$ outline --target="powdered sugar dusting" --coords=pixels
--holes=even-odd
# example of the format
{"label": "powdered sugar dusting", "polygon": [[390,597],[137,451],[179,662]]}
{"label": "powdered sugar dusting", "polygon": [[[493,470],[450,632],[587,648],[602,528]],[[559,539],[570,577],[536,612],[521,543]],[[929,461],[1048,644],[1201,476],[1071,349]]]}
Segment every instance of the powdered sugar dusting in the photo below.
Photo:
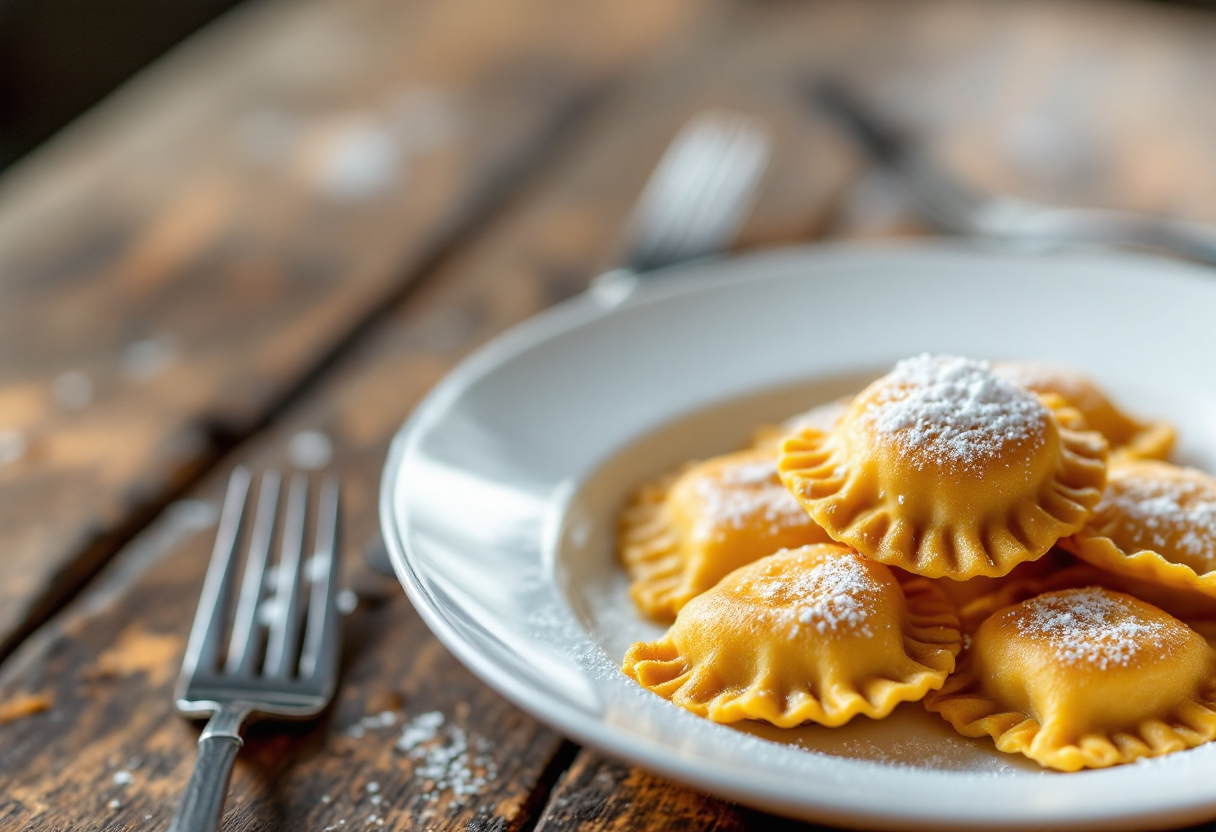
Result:
{"label": "powdered sugar dusting", "polygon": [[754,525],[758,519],[766,524],[771,535],[786,529],[810,526],[812,521],[796,499],[779,480],[776,459],[752,461],[725,467],[716,478],[703,478],[696,483],[695,490],[704,503],[702,507],[705,518],[716,527],[741,529]]}
{"label": "powdered sugar dusting", "polygon": [[919,468],[928,463],[972,469],[1000,455],[1011,442],[1035,447],[1043,443],[1047,411],[1034,395],[993,373],[988,363],[959,357],[922,355],[900,361],[886,378],[861,418],[875,431],[893,438],[902,453],[914,459]]}
{"label": "powdered sugar dusting", "polygon": [[1112,510],[1135,525],[1136,544],[1163,554],[1172,550],[1205,567],[1202,571],[1216,570],[1216,482],[1208,483],[1198,478],[1186,479],[1143,478],[1129,473],[1125,476],[1113,475],[1111,484],[1097,510],[1100,516]]}
{"label": "powdered sugar dusting", "polygon": [[862,564],[859,555],[844,555],[823,560],[807,570],[789,571],[784,564],[777,562],[749,584],[748,591],[756,597],[788,610],[793,620],[790,636],[796,636],[805,624],[821,635],[852,634],[870,637],[874,635],[870,621],[881,600],[882,585],[872,577]]}
{"label": "powdered sugar dusting", "polygon": [[1067,665],[1086,664],[1102,670],[1117,666],[1127,666],[1145,647],[1166,648],[1172,634],[1164,622],[1146,619],[1140,616],[1128,600],[1097,587],[1088,587],[1044,594],[1025,602],[1015,609],[1019,614],[1017,625],[1020,634],[1047,640],[1057,660]]}

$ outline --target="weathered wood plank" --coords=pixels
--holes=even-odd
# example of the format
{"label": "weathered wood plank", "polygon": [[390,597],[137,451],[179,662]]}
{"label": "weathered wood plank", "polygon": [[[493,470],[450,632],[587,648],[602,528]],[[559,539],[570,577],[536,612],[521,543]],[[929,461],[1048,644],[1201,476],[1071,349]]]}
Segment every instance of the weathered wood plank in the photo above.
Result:
{"label": "weathered wood plank", "polygon": [[[490,335],[578,289],[614,249],[614,236],[647,170],[682,118],[707,103],[773,112],[788,128],[781,161],[761,200],[747,238],[773,240],[826,227],[855,230],[847,211],[832,208],[861,166],[834,132],[798,111],[787,82],[796,71],[848,66],[862,78],[865,51],[898,44],[902,29],[861,36],[890,18],[916,33],[915,9],[902,16],[897,3],[810,5],[765,4],[731,7],[720,22],[673,46],[667,60],[648,66],[582,125],[547,175],[519,196],[484,234],[448,259],[348,357],[314,384],[308,396],[239,456],[261,465],[284,458],[292,436],[307,428],[331,436],[348,483],[349,526],[355,545],[374,529],[375,474],[388,436],[416,401],[463,354]],[[379,811],[394,828],[525,826],[537,817],[537,798],[563,758],[557,739],[500,704],[458,669],[421,627],[391,582],[365,587],[391,600],[350,621],[355,645],[342,701],[328,724],[281,735],[263,729],[252,739],[237,776],[231,828],[316,828],[372,813],[368,782],[382,784]],[[0,672],[0,703],[24,694],[50,696],[52,708],[0,726],[0,746],[7,751],[0,782],[0,820],[19,828],[142,828],[144,813],[163,825],[185,777],[192,734],[168,709],[168,692],[205,559],[207,530],[178,546],[129,546],[96,586],[32,639]],[[359,741],[345,733],[355,720],[388,709],[408,720],[439,708],[448,722],[487,738],[500,775],[476,800],[457,808],[443,791],[430,820],[418,817],[431,801],[408,756],[391,748],[401,724],[369,731]],[[647,788],[644,776],[587,757],[565,778],[545,823],[557,829],[582,812],[619,827],[655,815],[655,806],[723,828],[766,828],[767,818],[671,788]],[[905,56],[899,83],[944,72],[932,39],[922,55]],[[121,767],[127,754],[150,757],[148,772],[120,790],[107,763],[110,753]],[[616,767],[604,780],[635,799],[589,811],[609,791],[595,784],[602,764]],[[220,484],[211,480],[192,495],[214,505]],[[186,535],[192,511],[203,514],[189,502],[175,521]],[[1001,173],[1003,161],[985,161],[987,177]],[[98,813],[113,798],[123,804],[111,814]],[[965,10],[970,5],[944,2],[940,8]],[[428,672],[450,687],[429,686]],[[968,45],[972,61],[986,46]],[[168,516],[152,530],[167,533]],[[1027,4],[1039,16],[1047,5]],[[503,776],[508,759],[518,767]],[[967,68],[958,56],[952,71]]]}
{"label": "weathered wood plank", "polygon": [[[804,10],[802,21],[774,31],[772,45],[803,38],[809,52],[820,52],[819,39],[834,39],[833,55],[818,63],[833,77],[844,78],[878,110],[915,136],[931,154],[976,186],[1043,201],[1165,213],[1208,222],[1216,221],[1216,170],[1206,149],[1216,137],[1216,115],[1200,103],[1205,82],[1216,70],[1216,17],[1198,10],[1138,3],[1108,3],[1089,0],[1017,3],[926,0],[922,2],[841,4],[828,10]],[[905,203],[877,177],[866,177],[847,203],[832,236],[901,233],[912,229]],[[786,14],[773,7],[774,19]]]}
{"label": "weathered wood plank", "polygon": [[[292,437],[313,430],[330,437],[347,486],[346,517],[352,549],[374,533],[377,473],[389,438],[416,402],[461,356],[496,332],[577,291],[610,259],[622,223],[650,168],[683,120],[707,103],[747,104],[742,92],[727,102],[713,92],[725,76],[713,68],[724,54],[729,15],[634,74],[619,94],[611,96],[575,132],[553,163],[482,235],[454,254],[265,434],[236,454],[260,467],[289,457]],[[325,828],[345,818],[348,826],[373,814],[397,829],[521,828],[537,820],[547,788],[570,760],[559,738],[505,705],[462,670],[428,634],[392,581],[374,577],[354,564],[350,580],[360,583],[362,594],[386,599],[348,619],[351,653],[340,702],[332,717],[314,728],[254,732],[237,771],[227,828]],[[195,732],[171,712],[170,691],[205,562],[210,528],[193,532],[186,521],[206,514],[197,502],[178,503],[105,569],[100,579],[0,667],[0,703],[25,695],[45,695],[52,708],[1,726],[0,821],[30,829],[132,827],[165,823],[187,775]],[[438,709],[449,726],[484,739],[482,754],[498,774],[460,806],[451,788],[429,790],[416,762],[393,746],[405,722]],[[793,164],[786,171],[804,187],[766,189],[757,211],[814,228],[845,184],[847,164],[824,170]],[[788,148],[818,147],[818,158],[840,157],[840,147],[822,126],[793,119],[781,130]],[[359,720],[388,709],[398,716],[392,727],[365,727],[359,740],[348,735]],[[214,508],[222,484],[210,479],[190,496]],[[142,760],[129,785],[115,784],[113,777],[133,756]],[[428,745],[451,748],[456,738],[449,732]],[[367,785],[379,783],[381,802],[374,809]]]}
{"label": "weathered wood plank", "polygon": [[642,770],[589,751],[582,751],[560,780],[536,828],[536,832],[607,832],[611,830],[635,832],[744,832],[748,830],[761,830],[813,832],[824,827],[804,824],[755,811],[716,799],[650,774]]}
{"label": "weathered wood plank", "polygon": [[[344,681],[335,709],[317,725],[253,726],[236,771],[225,829],[319,829],[344,823],[351,828],[402,828],[410,817],[421,823],[430,814],[461,828],[521,829],[539,810],[532,796],[555,760],[563,759],[563,740],[520,713],[477,682],[435,642],[391,581],[371,575],[357,562],[346,571],[367,597],[363,607],[345,620],[346,655]],[[3,725],[4,764],[0,776],[0,828],[33,830],[165,827],[191,766],[197,729],[171,713],[171,688],[184,641],[183,623],[194,606],[206,561],[220,482],[204,488],[197,501],[178,503],[124,554],[117,568],[60,628],[42,632],[18,654],[0,686],[0,700],[15,699],[14,689],[35,690],[54,699],[50,709]],[[370,534],[375,511],[354,488],[348,511],[356,538]],[[377,461],[369,456],[351,470],[361,476],[371,476]],[[406,729],[413,727],[407,750],[396,747]]]}
{"label": "weathered wood plank", "polygon": [[531,163],[543,162],[554,133],[634,61],[684,26],[702,0],[667,3],[531,0],[507,6],[491,1],[265,0],[230,15],[153,68],[0,180],[0,656],[70,593],[200,465],[252,428],[427,262],[479,218]]}

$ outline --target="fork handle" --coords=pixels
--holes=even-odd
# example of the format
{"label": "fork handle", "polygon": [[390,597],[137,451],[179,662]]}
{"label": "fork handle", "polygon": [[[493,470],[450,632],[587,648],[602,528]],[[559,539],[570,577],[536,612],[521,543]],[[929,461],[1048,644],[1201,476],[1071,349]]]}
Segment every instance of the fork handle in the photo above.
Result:
{"label": "fork handle", "polygon": [[208,724],[199,739],[197,758],[185,793],[168,832],[218,832],[232,770],[237,754],[243,743],[237,731],[212,731],[221,714],[217,713]]}

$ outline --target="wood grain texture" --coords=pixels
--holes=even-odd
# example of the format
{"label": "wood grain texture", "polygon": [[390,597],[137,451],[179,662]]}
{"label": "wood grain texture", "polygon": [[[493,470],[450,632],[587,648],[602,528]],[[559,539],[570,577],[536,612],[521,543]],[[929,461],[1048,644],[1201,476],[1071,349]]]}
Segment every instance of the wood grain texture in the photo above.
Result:
{"label": "wood grain texture", "polygon": [[[225,821],[227,830],[319,829],[340,825],[359,828],[422,828],[435,816],[455,828],[520,830],[539,813],[536,797],[566,758],[562,741],[479,684],[436,643],[390,579],[369,574],[358,560],[349,564],[347,580],[362,589],[364,604],[343,622],[346,645],[343,684],[335,708],[316,724],[253,725],[237,764]],[[55,697],[52,707],[1,726],[4,764],[0,769],[0,829],[163,829],[172,815],[191,766],[198,730],[172,712],[172,686],[207,559],[222,482],[207,484],[192,501],[178,502],[131,545],[67,616],[40,631],[9,661],[0,684],[0,702],[32,693]],[[355,537],[370,535],[375,511],[355,489],[346,512]],[[410,722],[434,728],[404,750],[396,746]],[[342,458],[350,475],[370,476],[379,460]]]}
{"label": "wood grain texture", "polygon": [[[1139,3],[1113,3],[1090,0],[1016,3],[921,0],[914,2],[866,2],[788,11],[777,3],[764,8],[773,17],[801,15],[802,19],[774,32],[771,47],[802,38],[820,71],[845,81],[947,167],[974,186],[1048,202],[1156,212],[1209,222],[1216,221],[1216,170],[1206,149],[1216,138],[1216,111],[1198,104],[1197,92],[1216,69],[1216,17],[1198,10]],[[924,230],[898,188],[874,173],[860,179],[829,232],[833,237],[903,234]]]}
{"label": "wood grain texture", "polygon": [[677,32],[701,0],[666,3],[530,0],[508,6],[488,0],[262,1],[231,15],[158,64],[4,178],[0,195],[0,656],[68,595],[185,480],[268,415],[347,338],[500,198],[529,166],[543,162],[551,140],[637,58]]}
{"label": "wood grain texture", "polygon": [[[686,116],[712,102],[721,77],[711,69],[724,39],[720,30],[707,26],[685,50],[638,68],[618,94],[611,96],[554,151],[552,167],[533,180],[484,232],[446,260],[268,431],[224,461],[224,469],[238,457],[260,467],[284,461],[300,431],[318,431],[332,439],[345,481],[349,551],[374,534],[377,474],[390,436],[420,398],[460,357],[492,335],[580,289],[613,252],[620,227],[650,167]],[[517,829],[537,821],[548,787],[570,760],[562,740],[503,703],[462,670],[425,630],[392,580],[376,578],[354,564],[350,577],[367,597],[384,599],[348,619],[349,667],[335,714],[314,728],[257,729],[239,761],[227,829],[299,829],[365,822],[371,813],[394,829]],[[0,702],[31,694],[48,695],[52,708],[0,727],[6,762],[0,769],[0,825],[34,829],[152,828],[167,821],[188,772],[195,731],[172,712],[169,693],[203,570],[211,528],[195,529],[218,500],[221,483],[210,479],[185,501],[177,503],[111,564],[92,588],[35,635],[0,669]],[[436,709],[469,737],[477,736],[498,774],[484,791],[461,804],[449,790],[429,791],[413,760],[393,747],[405,722]],[[825,173],[793,165],[788,176],[803,177],[803,188],[765,190],[760,208],[814,227],[843,186],[844,167]],[[824,143],[823,154],[840,153],[822,127],[792,119],[787,138],[794,147]],[[364,727],[362,739],[349,736],[359,720],[388,710],[397,716],[392,727]],[[133,757],[141,762],[128,786],[112,780]],[[378,783],[382,802],[373,808],[367,784]],[[796,194],[783,211],[772,202]],[[681,76],[672,66],[705,70]]]}
{"label": "wood grain texture", "polygon": [[[917,225],[892,191],[879,187],[842,135],[798,104],[797,81],[807,73],[842,73],[925,137],[929,147],[988,185],[1014,180],[1028,196],[1049,194],[996,147],[958,145],[952,130],[1006,130],[1025,113],[1063,114],[1085,96],[1056,98],[1056,84],[1043,84],[1023,98],[1008,92],[1041,57],[1034,45],[1062,30],[1087,43],[1098,43],[1095,9],[1118,9],[1100,19],[1135,40],[1121,78],[1158,86],[1210,61],[1211,28],[1189,12],[1087,3],[866,2],[716,4],[642,63],[545,151],[545,169],[525,180],[478,235],[462,241],[338,360],[325,366],[266,430],[222,460],[222,470],[241,459],[259,467],[282,463],[302,430],[328,435],[347,486],[348,553],[374,534],[377,476],[389,437],[425,392],[465,354],[494,334],[579,290],[621,247],[618,231],[649,169],[682,120],[705,105],[729,106],[763,114],[781,130],[776,162],[742,239],[755,245],[816,236],[872,236],[914,232]],[[318,829],[375,815],[396,829],[659,828],[764,829],[794,826],[695,793],[591,754],[580,755],[541,813],[552,782],[569,761],[569,746],[483,688],[432,639],[392,582],[369,574],[352,559],[349,577],[368,601],[348,622],[347,676],[335,713],[314,727],[256,730],[239,765],[228,822],[231,829]],[[163,826],[184,783],[196,732],[171,713],[168,696],[203,571],[220,483],[213,476],[175,505],[119,555],[96,583],[0,667],[0,705],[43,696],[51,707],[0,726],[0,829],[143,829]],[[482,753],[498,772],[483,791],[461,804],[451,790],[429,788],[416,761],[393,746],[405,722],[438,709],[450,727],[484,740]],[[1084,114],[1099,136],[1128,114],[1118,91],[1096,82]],[[1166,148],[1180,148],[1176,130],[1205,130],[1206,116],[1175,103],[1152,133]],[[1119,192],[1120,205],[1151,207],[1155,173],[1129,177]],[[219,191],[179,214],[181,227],[208,227],[224,196]],[[139,262],[164,262],[180,233],[173,222],[139,253]],[[984,107],[985,87],[971,78],[980,71],[1007,108],[995,114]],[[1101,195],[1074,181],[1062,196],[1081,202]],[[306,338],[283,340],[279,360],[289,363]],[[216,364],[259,352],[233,336],[243,349],[218,355]],[[134,757],[141,761],[124,787],[113,778]],[[1081,71],[1065,49],[1051,59],[1074,74]],[[392,726],[359,725],[386,710],[394,714]],[[916,94],[935,104],[924,114],[910,104]],[[457,735],[448,732],[431,742],[450,748]],[[972,90],[955,101],[938,88]],[[360,234],[354,222],[333,236]],[[1176,69],[1159,76],[1158,59]],[[380,784],[378,806],[367,785]],[[166,387],[166,400],[185,394]]]}
{"label": "wood grain texture", "polygon": [[766,830],[777,832],[811,832],[825,828],[777,817],[725,802],[652,775],[642,770],[589,751],[582,751],[560,780],[536,828],[536,832],[696,832],[748,832]]}

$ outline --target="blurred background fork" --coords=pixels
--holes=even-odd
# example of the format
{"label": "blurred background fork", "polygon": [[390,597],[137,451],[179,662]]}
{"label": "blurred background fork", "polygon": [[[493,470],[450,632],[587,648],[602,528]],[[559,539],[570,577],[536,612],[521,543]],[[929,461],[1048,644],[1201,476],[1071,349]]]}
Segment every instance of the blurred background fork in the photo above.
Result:
{"label": "blurred background fork", "polygon": [[1028,248],[1086,245],[1140,248],[1216,265],[1216,228],[1163,216],[1111,210],[1053,206],[986,192],[969,186],[934,163],[915,144],[879,116],[861,98],[839,83],[816,81],[807,86],[808,99],[837,120],[875,161],[901,180],[923,216],[940,231],[984,238]]}
{"label": "blurred background fork", "polygon": [[[176,709],[186,716],[211,715],[199,739],[197,761],[170,832],[208,832],[219,829],[227,787],[245,723],[256,716],[300,720],[318,715],[331,702],[337,683],[339,642],[337,604],[339,551],[338,542],[339,488],[336,477],[324,477],[317,502],[315,532],[308,541],[309,479],[300,473],[291,477],[281,529],[276,531],[281,477],[272,471],[262,477],[252,529],[244,530],[252,478],[247,468],[237,468],[231,475],[213,553],[189,639],[176,693]],[[234,610],[229,614],[242,541],[248,539],[241,586]],[[280,548],[277,564],[267,567],[276,538]],[[264,598],[268,583],[274,592]]]}
{"label": "blurred background fork", "polygon": [[671,265],[719,253],[731,244],[749,211],[771,155],[772,141],[767,127],[755,117],[715,108],[695,115],[678,133],[664,153],[636,203],[626,228],[627,247],[622,265],[597,277],[590,286],[594,297],[607,307],[617,304],[631,293],[641,276]]}

